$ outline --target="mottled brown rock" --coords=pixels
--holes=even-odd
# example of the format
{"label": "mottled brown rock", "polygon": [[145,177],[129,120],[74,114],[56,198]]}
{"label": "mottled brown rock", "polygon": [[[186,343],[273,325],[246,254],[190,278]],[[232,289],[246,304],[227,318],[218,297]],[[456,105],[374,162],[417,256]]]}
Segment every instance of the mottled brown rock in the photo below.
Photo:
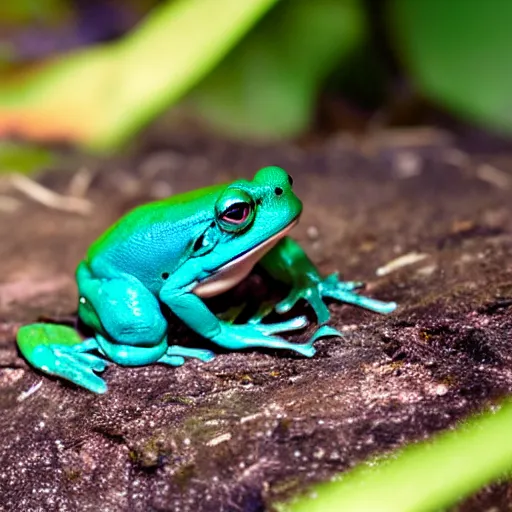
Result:
{"label": "mottled brown rock", "polygon": [[[430,435],[489,405],[512,389],[512,153],[479,155],[461,152],[449,137],[372,139],[361,144],[333,139],[312,148],[244,146],[183,136],[170,144],[155,144],[123,160],[87,163],[96,173],[87,197],[95,203],[94,214],[83,216],[51,210],[19,195],[21,207],[14,212],[0,211],[0,433],[0,511],[264,511],[274,500],[350,467],[366,457]],[[110,392],[101,397],[33,371],[19,356],[14,341],[16,326],[43,317],[73,323],[76,301],[72,273],[88,244],[122,212],[134,205],[160,195],[251,175],[259,166],[281,164],[293,175],[297,191],[306,205],[301,223],[293,233],[324,273],[340,270],[347,279],[368,281],[367,293],[384,300],[396,300],[401,306],[392,316],[383,317],[348,306],[332,304],[332,325],[345,332],[345,338],[319,341],[317,355],[309,361],[289,353],[260,352],[222,353],[209,365],[192,361],[177,370],[157,365],[131,369],[112,366],[104,373]],[[486,489],[458,508],[465,512],[493,506],[502,511],[510,499],[510,487],[502,483]],[[69,169],[43,174],[42,182],[64,193],[76,167],[70,162]],[[179,325],[172,329],[180,344],[201,344],[197,336]],[[265,275],[248,283],[252,294],[269,287]],[[388,263],[411,253],[415,262],[394,270]],[[375,271],[382,266],[391,271],[379,277]]]}

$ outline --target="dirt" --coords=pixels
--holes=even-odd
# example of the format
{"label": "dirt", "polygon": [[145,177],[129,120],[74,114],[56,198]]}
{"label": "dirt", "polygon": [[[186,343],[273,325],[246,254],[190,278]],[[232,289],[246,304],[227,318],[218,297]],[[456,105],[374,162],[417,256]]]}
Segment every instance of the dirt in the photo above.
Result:
{"label": "dirt", "polygon": [[[337,137],[315,144],[278,146],[247,145],[188,135],[146,142],[122,158],[97,160],[69,154],[65,164],[40,174],[39,182],[65,195],[79,168],[92,179],[85,196],[94,206],[90,216],[50,209],[14,191],[5,192],[17,200],[15,208],[0,209],[0,410],[0,510],[13,511],[231,511],[260,512],[312,482],[323,480],[370,456],[434,434],[491,405],[512,390],[512,154],[509,148],[477,153],[446,133],[411,131],[359,140]],[[281,164],[293,175],[296,191],[305,204],[304,216],[293,234],[324,274],[339,270],[347,279],[367,281],[366,293],[379,299],[398,301],[400,308],[388,317],[333,303],[331,324],[346,336],[317,341],[318,353],[312,360],[281,352],[220,353],[212,363],[189,362],[177,369],[157,365],[128,369],[113,365],[103,373],[110,390],[101,397],[31,369],[19,355],[14,340],[17,327],[42,317],[75,324],[77,299],[72,272],[91,241],[118,216],[136,204],[161,196],[240,177],[250,177],[261,165]],[[458,506],[457,510],[510,510],[512,487],[505,482],[487,488]],[[261,274],[236,292],[244,295],[284,293]],[[197,335],[176,324],[172,334],[181,344],[202,345]],[[291,338],[303,341],[311,330]]]}

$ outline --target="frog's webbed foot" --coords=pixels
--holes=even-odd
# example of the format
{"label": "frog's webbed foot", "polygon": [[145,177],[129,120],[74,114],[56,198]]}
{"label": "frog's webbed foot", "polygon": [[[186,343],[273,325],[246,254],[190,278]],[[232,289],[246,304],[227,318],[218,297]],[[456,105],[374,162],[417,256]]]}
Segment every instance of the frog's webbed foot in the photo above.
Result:
{"label": "frog's webbed foot", "polygon": [[323,280],[320,284],[320,290],[322,297],[328,297],[343,302],[355,305],[374,312],[382,314],[388,314],[394,311],[397,307],[397,303],[392,301],[386,302],[374,299],[355,293],[355,289],[363,287],[365,283],[357,282],[345,282],[339,281],[338,273],[333,273]]}
{"label": "frog's webbed foot", "polygon": [[301,316],[282,322],[269,324],[259,323],[250,323],[239,325],[235,325],[224,322],[220,323],[221,331],[210,339],[215,343],[230,350],[239,350],[249,348],[261,348],[284,349],[291,350],[307,357],[312,357],[316,351],[312,344],[319,336],[314,336],[307,342],[302,344],[289,342],[275,334],[299,330],[307,325],[307,317]]}
{"label": "frog's webbed foot", "polygon": [[[40,368],[47,373],[53,375],[61,377],[89,390],[99,394],[104,394],[107,390],[107,386],[104,380],[98,376],[93,372],[102,372],[109,364],[107,361],[95,355],[79,351],[68,347],[56,345],[52,346],[40,347],[35,353],[35,357],[42,362]],[[88,350],[98,349],[95,339],[92,338],[83,342],[89,346]]]}
{"label": "frog's webbed foot", "polygon": [[311,279],[305,286],[298,286],[294,287],[286,298],[277,304],[275,309],[279,313],[284,313],[290,310],[300,299],[304,299],[313,309],[320,324],[326,323],[330,317],[330,313],[323,299],[328,298],[354,305],[382,314],[387,314],[392,312],[398,305],[394,302],[384,302],[357,294],[355,290],[362,287],[364,283],[358,282],[346,282],[340,281],[337,272],[322,279],[315,280]]}
{"label": "frog's webbed foot", "polygon": [[17,339],[21,352],[31,365],[48,374],[63,378],[77,385],[99,394],[105,393],[108,385],[94,372],[102,372],[109,364],[106,360],[87,352],[100,349],[94,337],[82,341],[77,332],[66,326],[46,324],[33,324],[19,328]]}

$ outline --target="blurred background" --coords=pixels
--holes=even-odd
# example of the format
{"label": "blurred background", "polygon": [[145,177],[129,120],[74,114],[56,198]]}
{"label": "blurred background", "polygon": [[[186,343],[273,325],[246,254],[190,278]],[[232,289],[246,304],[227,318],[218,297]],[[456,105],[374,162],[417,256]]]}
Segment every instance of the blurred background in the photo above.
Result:
{"label": "blurred background", "polygon": [[436,125],[454,130],[469,126],[506,138],[512,131],[512,3],[503,0],[286,0],[20,0],[0,3],[0,135],[3,151],[13,151],[7,140],[65,143],[92,151],[115,152],[130,144],[146,129],[158,123],[170,134],[183,126],[232,138],[269,141],[312,138],[337,133],[361,135],[394,127]]}

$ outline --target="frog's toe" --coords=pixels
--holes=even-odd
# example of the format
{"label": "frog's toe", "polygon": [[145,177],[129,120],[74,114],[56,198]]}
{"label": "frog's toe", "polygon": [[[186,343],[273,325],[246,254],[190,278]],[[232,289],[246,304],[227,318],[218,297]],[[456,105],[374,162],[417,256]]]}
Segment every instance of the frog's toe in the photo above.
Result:
{"label": "frog's toe", "polygon": [[316,331],[306,343],[302,344],[295,344],[295,350],[305,357],[311,357],[315,355],[316,351],[315,347],[313,346],[314,342],[321,338],[330,337],[341,337],[342,335],[340,332],[333,328],[328,326],[322,326],[316,330]]}
{"label": "frog's toe", "polygon": [[167,364],[167,365],[176,367],[181,366],[185,363],[185,361],[184,357],[175,355],[169,355],[165,354],[156,362],[160,363]]}
{"label": "frog's toe", "polygon": [[85,368],[88,368],[93,371],[100,372],[104,371],[108,367],[110,363],[106,360],[99,357],[93,354],[85,353],[71,353],[68,351],[64,352],[58,349],[54,349],[54,353],[57,358],[57,360],[61,359],[65,359],[69,361],[68,365],[71,364],[79,365]]}
{"label": "frog's toe", "polygon": [[332,290],[325,290],[322,295],[339,301],[358,306],[362,308],[382,314],[387,314],[395,310],[398,305],[394,302],[385,302],[378,300],[350,291],[346,291],[338,289]]}
{"label": "frog's toe", "polygon": [[317,330],[313,335],[311,339],[311,343],[321,338],[330,337],[343,337],[343,334],[334,328],[329,326],[324,325],[318,329]]}
{"label": "frog's toe", "polygon": [[311,293],[307,300],[310,306],[313,310],[317,318],[318,323],[322,325],[328,322],[330,318],[330,312],[327,306],[323,301],[322,297],[318,293],[314,292],[316,293]]}
{"label": "frog's toe", "polygon": [[207,349],[200,349],[185,347],[177,345],[173,345],[168,347],[165,356],[169,357],[172,356],[178,356],[182,358],[193,358],[198,359],[204,362],[208,362],[214,359],[215,355],[213,352]]}
{"label": "frog's toe", "polygon": [[312,341],[304,344],[295,344],[294,349],[296,352],[306,357],[310,358],[314,356],[316,352],[316,348],[312,345]]}
{"label": "frog's toe", "polygon": [[261,324],[253,325],[256,329],[266,335],[271,335],[284,332],[288,332],[303,329],[308,323],[306,316],[299,316],[286,321],[269,324]]}
{"label": "frog's toe", "polygon": [[365,285],[365,283],[361,281],[341,281],[337,283],[338,288],[342,290],[349,291],[357,290],[363,288]]}
{"label": "frog's toe", "polygon": [[196,353],[194,357],[204,362],[208,362],[212,361],[215,357],[215,353],[209,350],[205,349],[197,349]]}
{"label": "frog's toe", "polygon": [[395,302],[391,301],[392,302],[382,302],[380,307],[380,311],[379,312],[383,314],[388,314],[393,312],[398,306],[399,305]]}
{"label": "frog's toe", "polygon": [[88,390],[97,394],[104,394],[108,389],[107,385],[104,380],[91,371],[85,371],[80,373],[78,377],[71,381],[74,383]]}
{"label": "frog's toe", "polygon": [[393,302],[385,302],[363,296],[358,296],[359,298],[355,304],[359,306],[374,312],[381,314],[388,314],[394,311],[397,307],[397,303]]}

